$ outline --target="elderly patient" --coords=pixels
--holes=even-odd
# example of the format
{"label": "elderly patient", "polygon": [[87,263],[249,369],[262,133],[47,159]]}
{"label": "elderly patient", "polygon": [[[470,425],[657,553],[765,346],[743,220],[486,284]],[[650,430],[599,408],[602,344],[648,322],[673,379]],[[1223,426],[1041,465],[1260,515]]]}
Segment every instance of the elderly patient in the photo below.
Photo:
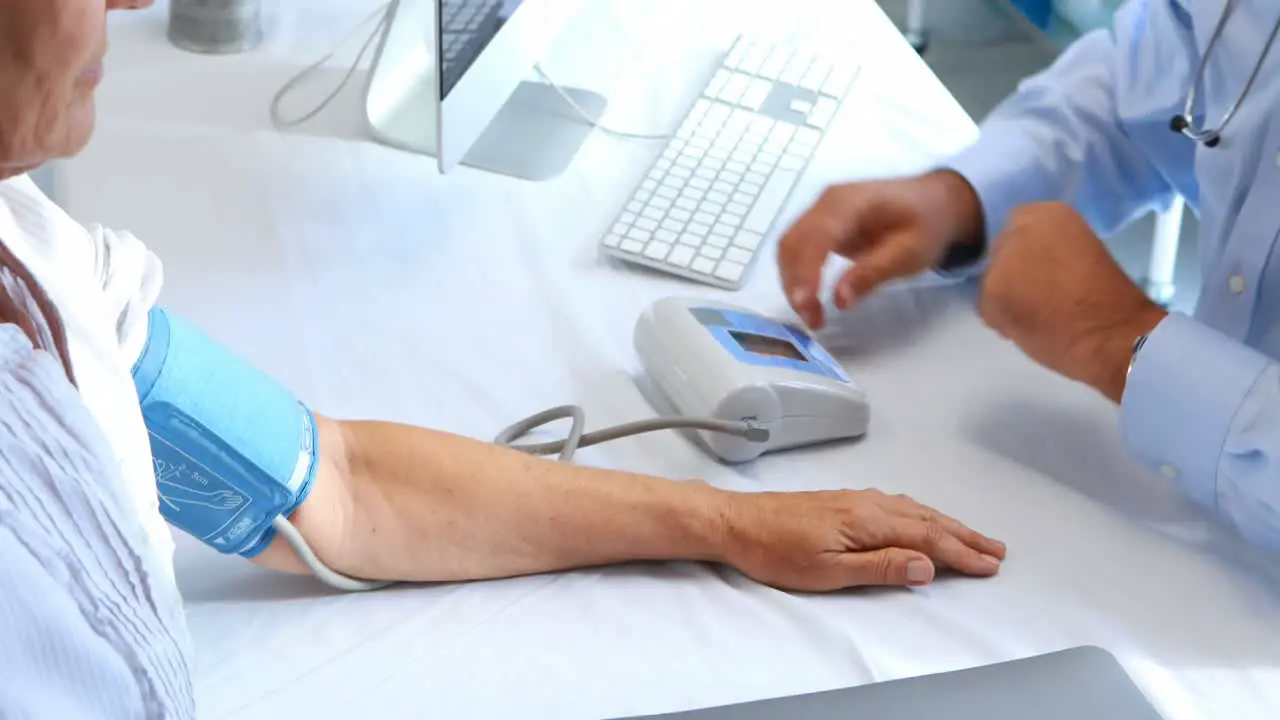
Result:
{"label": "elderly patient", "polygon": [[[4,0],[0,5],[0,230],[4,275],[0,324],[0,424],[0,678],[0,717],[187,717],[193,714],[186,632],[172,569],[172,537],[160,514],[148,435],[130,370],[145,342],[149,309],[159,291],[159,263],[130,235],[80,227],[41,194],[25,173],[52,158],[73,155],[88,142],[94,123],[94,90],[102,77],[106,11],[148,5],[150,0]],[[632,561],[688,560],[725,563],[761,582],[788,589],[823,591],[868,584],[921,585],[932,581],[937,565],[980,577],[997,573],[1004,546],[908,498],[866,491],[738,494],[695,483],[561,464],[452,434],[379,422],[344,422],[316,415],[319,454],[312,489],[290,520],[324,564],[351,577],[406,581],[466,581]],[[307,569],[278,535],[252,561],[288,573]]]}

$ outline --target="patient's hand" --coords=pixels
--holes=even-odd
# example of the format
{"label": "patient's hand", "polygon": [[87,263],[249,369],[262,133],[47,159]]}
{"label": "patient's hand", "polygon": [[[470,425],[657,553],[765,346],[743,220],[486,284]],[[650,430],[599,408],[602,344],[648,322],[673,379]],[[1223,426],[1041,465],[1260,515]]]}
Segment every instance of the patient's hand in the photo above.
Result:
{"label": "patient's hand", "polygon": [[925,585],[933,580],[936,566],[947,567],[972,576],[990,576],[996,574],[1005,555],[1005,546],[905,496],[888,495],[876,490],[854,491],[734,494],[729,501],[724,562],[762,583],[789,590],[818,592],[865,585]]}

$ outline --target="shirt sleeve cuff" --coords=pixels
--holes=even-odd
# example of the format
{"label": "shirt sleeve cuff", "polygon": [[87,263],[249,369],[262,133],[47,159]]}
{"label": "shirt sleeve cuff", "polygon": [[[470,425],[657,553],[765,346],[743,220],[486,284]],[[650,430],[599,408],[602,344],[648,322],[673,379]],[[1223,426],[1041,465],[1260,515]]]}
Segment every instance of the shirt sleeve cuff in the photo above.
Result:
{"label": "shirt sleeve cuff", "polygon": [[1002,123],[993,122],[984,126],[979,141],[943,163],[941,167],[958,173],[969,182],[979,199],[983,212],[986,237],[988,241],[998,236],[1013,209],[1020,205],[1050,198],[1045,179],[1035,160],[1043,151],[1025,138],[1016,128],[1002,127]]}
{"label": "shirt sleeve cuff", "polygon": [[1191,499],[1205,507],[1217,508],[1217,470],[1235,414],[1269,363],[1268,357],[1184,315],[1171,312],[1150,335],[1135,360],[1121,401],[1121,432],[1128,450],[1140,463],[1179,484]]}

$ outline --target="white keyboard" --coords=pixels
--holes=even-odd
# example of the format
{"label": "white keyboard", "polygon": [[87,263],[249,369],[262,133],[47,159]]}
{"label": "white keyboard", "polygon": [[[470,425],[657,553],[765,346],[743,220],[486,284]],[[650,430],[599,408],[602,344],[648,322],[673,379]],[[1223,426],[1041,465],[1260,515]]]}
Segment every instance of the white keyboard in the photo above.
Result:
{"label": "white keyboard", "polygon": [[600,245],[603,255],[733,291],[743,287],[779,215],[848,92],[859,68],[852,62],[834,62],[798,47],[739,37],[677,131],[622,208]]}

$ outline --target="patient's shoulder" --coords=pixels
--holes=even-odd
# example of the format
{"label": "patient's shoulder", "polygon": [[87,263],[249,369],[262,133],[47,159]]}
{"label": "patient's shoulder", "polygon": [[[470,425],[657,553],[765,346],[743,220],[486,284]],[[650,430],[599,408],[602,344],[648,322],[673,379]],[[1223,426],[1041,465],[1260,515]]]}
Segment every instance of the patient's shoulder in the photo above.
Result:
{"label": "patient's shoulder", "polygon": [[95,261],[95,250],[89,231],[49,198],[28,175],[24,175],[0,181],[0,238],[41,277],[55,267],[63,274],[70,272],[92,272]]}

